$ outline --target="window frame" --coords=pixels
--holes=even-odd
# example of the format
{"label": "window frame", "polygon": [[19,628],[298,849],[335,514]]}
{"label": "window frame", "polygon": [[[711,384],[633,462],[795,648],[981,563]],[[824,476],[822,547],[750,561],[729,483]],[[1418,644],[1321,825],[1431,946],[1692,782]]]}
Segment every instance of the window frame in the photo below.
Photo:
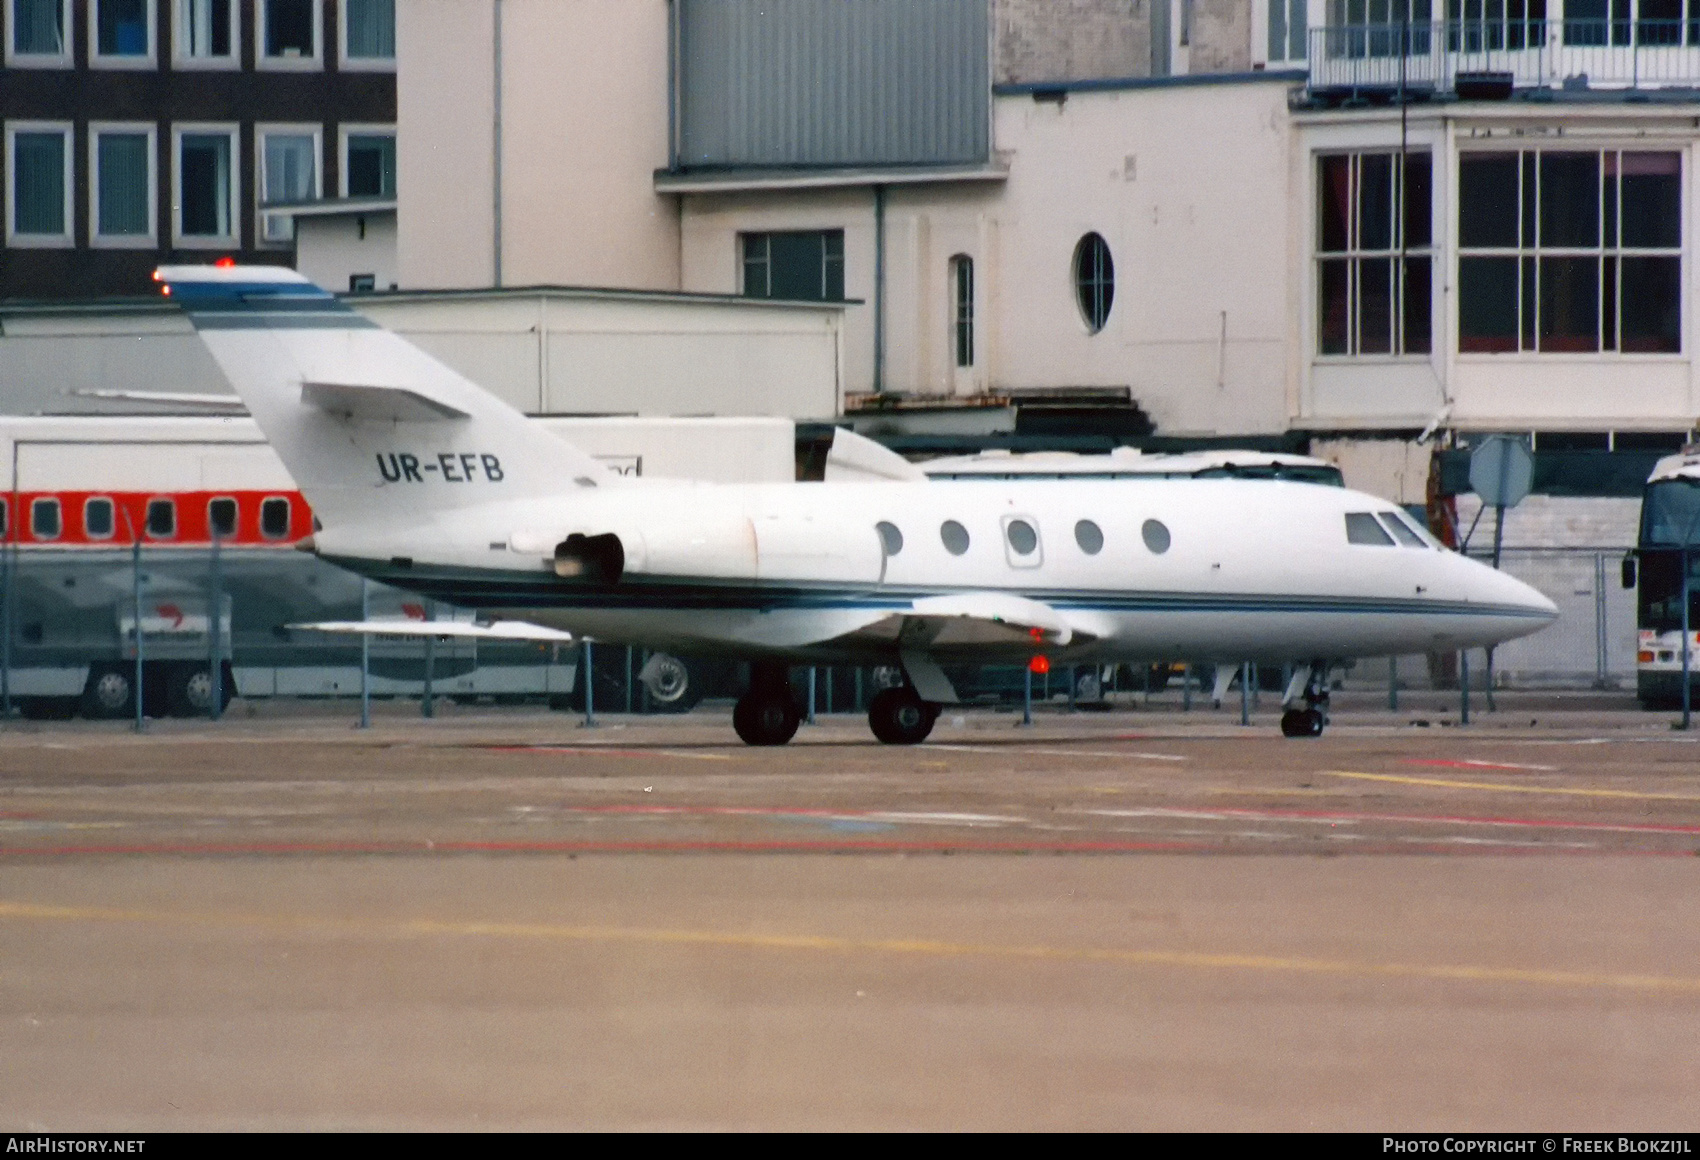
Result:
{"label": "window frame", "polygon": [[[254,244],[257,249],[289,249],[295,245],[295,233],[292,214],[276,214],[260,209],[265,204],[265,144],[267,137],[272,135],[297,137],[310,136],[313,142],[314,166],[312,201],[323,197],[324,166],[323,127],[316,123],[286,123],[266,122],[255,124],[253,133],[254,197]],[[283,240],[267,237],[266,220],[272,217],[289,217],[291,221],[289,236]]]}
{"label": "window frame", "polygon": [[[1096,230],[1088,230],[1078,238],[1071,252],[1069,275],[1071,291],[1080,320],[1088,336],[1094,336],[1106,330],[1112,316],[1116,290],[1116,273],[1113,249],[1102,233]],[[1083,274],[1088,247],[1101,251],[1104,261],[1100,263],[1097,275],[1090,279]],[[1108,267],[1108,278],[1102,276],[1105,262]],[[1101,305],[1101,317],[1094,312]],[[1088,293],[1093,304],[1088,306]]]}
{"label": "window frame", "polygon": [[[338,71],[359,72],[394,72],[396,68],[396,57],[351,57],[348,52],[348,33],[350,25],[347,11],[351,0],[338,0],[337,8],[338,42]],[[394,38],[394,30],[392,26],[392,45]]]}
{"label": "window frame", "polygon": [[325,66],[324,35],[324,6],[321,0],[310,0],[313,21],[314,53],[308,57],[268,56],[265,51],[266,15],[273,0],[253,0],[253,67],[257,70],[298,71],[323,71]]}
{"label": "window frame", "polygon": [[[1428,169],[1428,241],[1420,245],[1410,245],[1407,235],[1411,217],[1405,202],[1410,180],[1401,165],[1401,152],[1397,146],[1368,146],[1314,150],[1311,154],[1310,176],[1312,192],[1309,221],[1311,266],[1310,306],[1314,319],[1310,341],[1310,357],[1317,362],[1355,364],[1417,364],[1434,361],[1438,344],[1444,341],[1444,332],[1436,317],[1436,284],[1442,249],[1438,238],[1436,146],[1424,141],[1404,151],[1409,157],[1426,156]],[[1391,173],[1390,234],[1386,248],[1365,248],[1361,243],[1361,170],[1365,157],[1389,157]],[[1389,350],[1363,352],[1361,272],[1366,264],[1386,262],[1392,271],[1388,289],[1389,312]],[[1326,194],[1322,173],[1325,159],[1348,158],[1350,187],[1346,246],[1338,250],[1324,250],[1322,219]],[[1323,351],[1326,314],[1322,301],[1325,264],[1344,264],[1347,274],[1346,351]],[[1427,349],[1410,350],[1408,327],[1409,279],[1414,260],[1427,260],[1428,271],[1426,314],[1428,320]]]}
{"label": "window frame", "polygon": [[107,0],[85,0],[86,25],[86,61],[89,68],[97,70],[157,70],[159,66],[159,40],[157,24],[158,6],[155,0],[141,0],[145,12],[147,47],[143,53],[134,55],[104,54],[99,52],[98,14],[100,5]]}
{"label": "window frame", "polygon": [[244,6],[237,0],[213,0],[226,5],[229,15],[231,44],[229,52],[223,55],[198,57],[189,55],[186,30],[188,24],[186,6],[193,0],[172,0],[172,66],[174,70],[235,70],[241,68],[241,13]]}
{"label": "window frame", "polygon": [[[227,122],[213,123],[186,122],[172,124],[171,157],[173,202],[171,228],[172,243],[179,249],[223,249],[240,248],[244,232],[241,217],[244,204],[241,188],[241,133],[239,124]],[[228,235],[188,235],[183,232],[183,169],[182,160],[183,138],[190,136],[225,136],[231,144],[229,203],[228,207],[231,231]]]}
{"label": "window frame", "polygon": [[[75,244],[74,165],[75,141],[75,125],[68,121],[18,121],[6,121],[4,141],[4,179],[5,235],[7,246],[14,248],[59,249],[73,248]],[[16,137],[20,134],[59,133],[63,140],[62,158],[63,232],[56,234],[19,233],[16,229]]]}
{"label": "window frame", "polygon": [[[817,228],[742,230],[735,233],[739,296],[765,301],[842,303],[849,301],[846,282],[847,268],[847,232],[841,225]],[[773,239],[780,236],[815,238],[819,240],[821,257],[820,272],[821,297],[816,298],[779,298],[773,294],[774,274]],[[757,294],[750,293],[748,278],[752,264],[749,254],[750,241],[760,238],[764,243],[766,253],[760,260],[766,282],[765,293]],[[838,298],[827,295],[832,279],[830,271],[836,261]],[[828,243],[836,239],[836,256]]]}
{"label": "window frame", "polygon": [[[349,192],[349,159],[350,139],[356,136],[371,137],[386,136],[399,145],[396,123],[344,123],[338,126],[338,195],[345,198],[355,196]],[[397,184],[399,189],[399,154],[397,154]],[[362,197],[383,195],[357,195]]]}
{"label": "window frame", "polygon": [[45,68],[50,69],[74,67],[73,51],[74,45],[74,24],[71,0],[58,0],[65,47],[60,53],[23,53],[15,51],[14,44],[16,18],[15,0],[5,0],[4,15],[4,65],[14,68]]}
{"label": "window frame", "polygon": [[[1455,155],[1459,191],[1449,223],[1458,240],[1452,248],[1450,276],[1456,304],[1448,321],[1454,331],[1452,355],[1468,362],[1583,360],[1690,360],[1691,340],[1688,319],[1690,302],[1688,237],[1692,227],[1688,207],[1692,178],[1688,149],[1675,142],[1642,142],[1554,142],[1550,145],[1484,142],[1478,148],[1460,148]],[[1596,202],[1598,241],[1595,246],[1546,245],[1541,238],[1540,157],[1544,153],[1593,155],[1601,184]],[[1676,156],[1678,185],[1676,223],[1680,233],[1677,246],[1625,246],[1622,240],[1623,211],[1622,202],[1623,157],[1636,154],[1667,154]],[[1542,260],[1577,258],[1596,262],[1596,348],[1591,350],[1541,349]],[[1465,245],[1462,240],[1462,175],[1466,157],[1498,154],[1517,158],[1518,183],[1514,199],[1518,207],[1518,232],[1515,246]],[[1626,259],[1675,259],[1678,271],[1677,350],[1624,350],[1623,266]],[[1517,286],[1514,346],[1503,350],[1463,349],[1463,274],[1465,260],[1494,258],[1515,261]],[[1603,195],[1606,156],[1615,156],[1617,187],[1614,215],[1618,230],[1615,240],[1605,237],[1607,211]],[[1614,316],[1609,325],[1611,346],[1606,346],[1608,329],[1604,296],[1606,262],[1612,263],[1616,279],[1611,288]],[[1533,192],[1526,189],[1525,168],[1535,171],[1537,187]],[[1533,269],[1533,314],[1525,302]],[[1526,229],[1522,215],[1532,210],[1537,220]]]}
{"label": "window frame", "polygon": [[[118,522],[116,501],[111,497],[104,495],[93,495],[85,498],[82,513],[82,532],[86,539],[105,541],[115,539]],[[92,505],[105,503],[108,509],[110,522],[109,530],[104,533],[97,533],[90,528],[89,513]]]}
{"label": "window frame", "polygon": [[[1000,518],[1000,529],[1006,562],[1009,567],[1019,569],[1033,569],[1041,567],[1044,561],[1043,535],[1039,520],[1032,515],[1017,512],[1005,514]],[[1023,525],[1032,535],[1034,541],[1032,551],[1022,553],[1015,543],[1012,532],[1015,525]]]}
{"label": "window frame", "polygon": [[[100,121],[89,123],[87,131],[88,171],[88,243],[91,248],[114,249],[157,249],[159,232],[157,126],[152,122],[122,122]],[[108,235],[100,233],[100,182],[99,137],[106,135],[145,135],[147,143],[148,171],[147,182],[148,206],[147,212],[148,230],[145,235]]]}

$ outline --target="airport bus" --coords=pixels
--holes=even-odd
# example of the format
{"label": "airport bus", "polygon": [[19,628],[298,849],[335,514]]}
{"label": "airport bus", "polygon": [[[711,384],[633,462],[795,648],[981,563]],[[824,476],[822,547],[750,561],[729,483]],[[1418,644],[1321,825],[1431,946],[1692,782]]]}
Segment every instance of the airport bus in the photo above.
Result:
{"label": "airport bus", "polygon": [[1690,687],[1700,666],[1700,544],[1700,445],[1689,445],[1682,453],[1659,460],[1645,485],[1635,551],[1623,564],[1623,586],[1637,589],[1637,692],[1643,705],[1665,707],[1681,700],[1682,642],[1682,569],[1686,547],[1689,575],[1689,628],[1696,636],[1690,640]]}

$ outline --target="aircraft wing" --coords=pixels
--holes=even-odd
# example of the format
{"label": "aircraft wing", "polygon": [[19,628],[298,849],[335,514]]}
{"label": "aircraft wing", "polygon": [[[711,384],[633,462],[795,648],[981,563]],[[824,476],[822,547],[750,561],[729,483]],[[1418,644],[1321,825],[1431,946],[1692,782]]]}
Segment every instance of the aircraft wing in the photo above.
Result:
{"label": "aircraft wing", "polygon": [[970,591],[915,599],[909,607],[866,612],[813,613],[801,620],[752,629],[748,638],[759,643],[792,647],[856,641],[895,644],[904,652],[941,650],[962,656],[981,649],[998,654],[1042,647],[1059,647],[1097,635],[1043,602],[1006,592]]}
{"label": "aircraft wing", "polygon": [[571,633],[521,621],[498,621],[486,626],[460,621],[429,621],[393,618],[361,621],[333,621],[292,624],[285,626],[290,629],[338,634],[398,637],[426,637],[507,641],[535,641],[565,643],[575,640]]}

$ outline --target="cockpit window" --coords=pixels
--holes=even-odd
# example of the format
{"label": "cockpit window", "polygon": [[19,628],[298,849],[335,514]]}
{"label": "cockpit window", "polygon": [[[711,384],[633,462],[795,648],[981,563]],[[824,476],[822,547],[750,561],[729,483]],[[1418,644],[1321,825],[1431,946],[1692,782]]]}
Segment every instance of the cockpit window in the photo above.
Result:
{"label": "cockpit window", "polygon": [[1428,547],[1426,541],[1411,528],[1397,513],[1383,512],[1378,514],[1382,522],[1398,541],[1404,545],[1422,548]]}
{"label": "cockpit window", "polygon": [[1349,543],[1360,545],[1393,546],[1394,542],[1372,513],[1347,513],[1345,517],[1347,536]]}

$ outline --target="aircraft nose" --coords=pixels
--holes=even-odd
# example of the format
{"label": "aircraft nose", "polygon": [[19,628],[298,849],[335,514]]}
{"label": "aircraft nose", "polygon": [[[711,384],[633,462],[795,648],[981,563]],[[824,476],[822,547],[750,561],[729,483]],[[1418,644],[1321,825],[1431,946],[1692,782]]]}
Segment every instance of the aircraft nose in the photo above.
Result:
{"label": "aircraft nose", "polygon": [[1516,609],[1519,614],[1533,618],[1545,625],[1558,617],[1560,611],[1551,599],[1527,583],[1485,564],[1479,564],[1473,587],[1477,590],[1476,600]]}

